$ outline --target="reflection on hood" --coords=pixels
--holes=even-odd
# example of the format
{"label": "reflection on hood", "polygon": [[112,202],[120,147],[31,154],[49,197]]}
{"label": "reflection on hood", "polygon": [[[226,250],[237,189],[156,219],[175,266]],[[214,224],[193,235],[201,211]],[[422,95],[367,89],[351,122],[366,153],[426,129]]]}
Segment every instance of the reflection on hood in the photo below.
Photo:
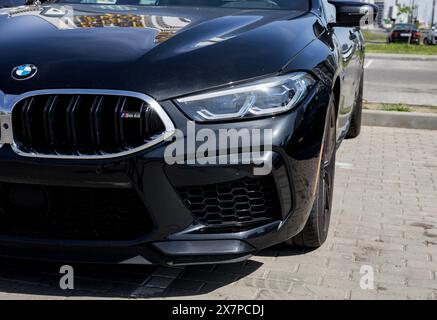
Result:
{"label": "reflection on hood", "polygon": [[[314,25],[316,18],[313,14],[302,15],[301,11],[273,10],[246,10],[230,8],[201,8],[159,7],[104,5],[57,4],[51,5],[11,8],[0,12],[0,83],[2,91],[12,94],[47,88],[114,88],[120,90],[144,92],[160,101],[201,91],[231,83],[277,73],[315,38]],[[15,82],[10,79],[11,70],[24,63],[31,63],[38,67],[38,76],[30,81]]]}
{"label": "reflection on hood", "polygon": [[[177,32],[191,23],[190,19],[182,17],[149,15],[126,13],[96,13],[81,11],[69,6],[52,7],[29,6],[11,9],[2,14],[7,14],[11,19],[20,16],[35,16],[43,19],[51,24],[60,30],[65,30],[81,28],[103,28],[107,27],[136,28],[153,29],[158,31],[155,39],[155,43],[161,43],[169,39],[177,33]],[[109,6],[92,6],[97,9],[110,9],[120,11],[131,10],[131,7],[117,6]]]}

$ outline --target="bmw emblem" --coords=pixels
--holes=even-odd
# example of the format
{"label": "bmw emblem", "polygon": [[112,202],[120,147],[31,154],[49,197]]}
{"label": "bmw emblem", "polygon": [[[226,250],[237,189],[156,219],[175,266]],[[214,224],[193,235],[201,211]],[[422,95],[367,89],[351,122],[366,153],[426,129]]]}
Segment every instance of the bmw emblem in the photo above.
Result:
{"label": "bmw emblem", "polygon": [[14,68],[11,75],[13,79],[18,80],[26,80],[32,78],[36,74],[38,69],[35,65],[31,64],[24,64]]}

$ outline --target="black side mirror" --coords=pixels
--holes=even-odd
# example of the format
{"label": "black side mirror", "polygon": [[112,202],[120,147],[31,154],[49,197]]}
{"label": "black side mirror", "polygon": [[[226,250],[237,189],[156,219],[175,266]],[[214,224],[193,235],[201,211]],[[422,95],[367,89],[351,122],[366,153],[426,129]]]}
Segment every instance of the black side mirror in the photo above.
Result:
{"label": "black side mirror", "polygon": [[344,27],[358,27],[368,25],[372,23],[376,18],[378,11],[378,7],[372,4],[365,3],[356,1],[349,1],[329,0],[329,4],[330,3],[336,7],[336,23],[332,24],[333,26]]}

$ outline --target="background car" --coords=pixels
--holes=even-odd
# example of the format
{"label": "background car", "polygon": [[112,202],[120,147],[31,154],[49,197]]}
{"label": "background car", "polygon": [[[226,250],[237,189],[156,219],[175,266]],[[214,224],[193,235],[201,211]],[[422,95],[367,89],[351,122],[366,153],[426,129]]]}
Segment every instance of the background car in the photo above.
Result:
{"label": "background car", "polygon": [[421,34],[420,30],[413,24],[396,24],[393,28],[388,38],[388,43],[403,43],[420,44]]}
{"label": "background car", "polygon": [[437,24],[433,26],[432,27],[432,28],[425,33],[424,38],[424,44],[429,45],[433,45],[437,44]]}

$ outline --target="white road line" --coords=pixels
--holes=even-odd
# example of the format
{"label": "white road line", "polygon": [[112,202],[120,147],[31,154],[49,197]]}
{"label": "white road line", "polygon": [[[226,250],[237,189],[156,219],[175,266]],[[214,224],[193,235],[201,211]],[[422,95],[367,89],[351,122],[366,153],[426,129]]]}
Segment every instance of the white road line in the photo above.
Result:
{"label": "white road line", "polygon": [[365,63],[364,68],[365,69],[369,68],[370,66],[373,62],[373,60],[371,59],[369,60]]}
{"label": "white road line", "polygon": [[353,169],[354,165],[353,167],[353,164],[350,163],[336,162],[336,166],[339,168],[346,169]]}

